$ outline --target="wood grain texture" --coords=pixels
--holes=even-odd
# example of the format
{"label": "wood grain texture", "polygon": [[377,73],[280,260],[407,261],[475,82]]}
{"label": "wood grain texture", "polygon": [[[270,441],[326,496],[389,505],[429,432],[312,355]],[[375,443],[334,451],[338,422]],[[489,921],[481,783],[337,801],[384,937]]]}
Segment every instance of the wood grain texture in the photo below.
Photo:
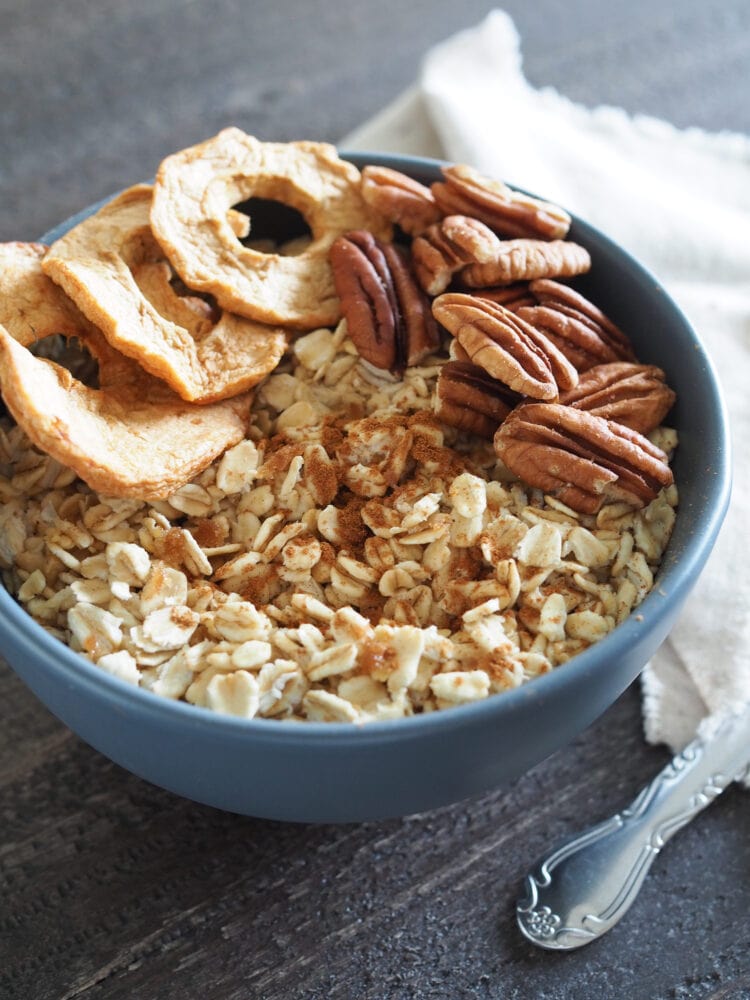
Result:
{"label": "wood grain texture", "polygon": [[[543,953],[526,944],[515,929],[513,909],[526,869],[555,840],[624,806],[667,757],[641,740],[638,690],[633,688],[579,739],[503,791],[427,814],[387,822],[345,826],[297,826],[238,817],[182,800],[126,773],[80,742],[43,709],[6,666],[0,662],[0,996],[5,1000],[169,1000],[173,998],[299,1000],[435,998],[708,1000],[712,997],[745,995],[750,953],[750,799],[733,788],[676,838],[657,861],[629,917],[603,940],[569,956]],[[234,123],[266,139],[337,139],[391,99],[413,79],[428,46],[483,17],[492,5],[477,0],[335,5],[319,0],[297,6],[282,0],[194,0],[0,1],[0,239],[30,239],[95,199],[152,174],[162,156]],[[750,8],[744,0],[707,4],[692,0],[633,0],[627,5],[514,0],[505,4],[524,38],[524,69],[533,83],[553,85],[586,104],[611,103],[686,125],[750,131]]]}

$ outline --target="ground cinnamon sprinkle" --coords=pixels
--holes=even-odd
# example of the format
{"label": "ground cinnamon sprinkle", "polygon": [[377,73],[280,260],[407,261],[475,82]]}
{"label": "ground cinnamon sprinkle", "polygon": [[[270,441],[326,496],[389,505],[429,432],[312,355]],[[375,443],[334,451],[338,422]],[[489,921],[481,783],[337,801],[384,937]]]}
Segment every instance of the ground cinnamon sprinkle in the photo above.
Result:
{"label": "ground cinnamon sprinkle", "polygon": [[369,591],[362,600],[358,610],[365,617],[374,625],[384,619],[384,611],[386,599],[376,591]]}
{"label": "ground cinnamon sprinkle", "polygon": [[[483,577],[483,560],[473,549],[468,548],[454,550],[451,556],[450,562],[449,577],[451,581],[464,580],[477,580]],[[486,567],[490,575],[494,574],[493,567]]]}
{"label": "ground cinnamon sprinkle", "polygon": [[160,538],[156,540],[155,547],[157,556],[170,566],[177,567],[183,563],[187,555],[187,543],[181,528],[171,528]]}
{"label": "ground cinnamon sprinkle", "polygon": [[243,599],[251,602],[257,606],[262,607],[268,604],[278,592],[279,568],[273,564],[268,565],[261,565],[252,575],[247,578],[241,594]]}
{"label": "ground cinnamon sprinkle", "polygon": [[203,548],[213,548],[222,545],[226,541],[227,535],[227,526],[218,521],[205,518],[201,518],[196,521],[196,525],[192,532],[195,539],[199,546]]}
{"label": "ground cinnamon sprinkle", "polygon": [[440,476],[453,478],[467,469],[467,460],[451,449],[436,444],[429,437],[416,433],[414,439],[411,450],[411,454],[415,461],[421,465],[429,466],[434,473]]}
{"label": "ground cinnamon sprinkle", "polygon": [[338,529],[342,539],[342,544],[346,547],[356,549],[363,546],[369,531],[362,519],[361,512],[367,502],[365,498],[359,497],[346,491],[348,495],[346,502],[339,508]]}
{"label": "ground cinnamon sprinkle", "polygon": [[326,461],[315,451],[311,450],[306,458],[305,471],[310,480],[310,488],[318,503],[324,506],[331,503],[335,498],[339,490],[339,477],[336,465]]}
{"label": "ground cinnamon sprinkle", "polygon": [[330,573],[331,567],[335,564],[337,553],[333,546],[327,541],[320,541],[321,555],[312,570],[312,576],[315,581],[319,583],[326,583],[330,581]]}
{"label": "ground cinnamon sprinkle", "polygon": [[358,656],[357,666],[362,673],[369,676],[386,676],[396,668],[397,662],[395,650],[386,643],[372,640],[363,643]]}
{"label": "ground cinnamon sprinkle", "polygon": [[304,447],[300,444],[291,444],[281,435],[276,435],[268,441],[265,453],[265,460],[258,471],[258,478],[263,479],[271,479],[288,468],[293,458],[303,453]]}

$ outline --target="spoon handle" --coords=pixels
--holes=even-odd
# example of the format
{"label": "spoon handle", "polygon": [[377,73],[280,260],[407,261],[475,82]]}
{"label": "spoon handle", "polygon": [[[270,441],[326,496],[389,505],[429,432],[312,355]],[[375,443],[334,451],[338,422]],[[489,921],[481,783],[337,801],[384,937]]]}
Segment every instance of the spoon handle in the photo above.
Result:
{"label": "spoon handle", "polygon": [[653,861],[665,843],[729,785],[750,773],[750,708],[725,718],[708,740],[696,738],[645,787],[628,808],[564,842],[538,863],[526,878],[526,897],[517,904],[517,921],[522,932],[529,941],[546,949],[567,950],[578,948],[601,936],[618,922],[632,904]]}

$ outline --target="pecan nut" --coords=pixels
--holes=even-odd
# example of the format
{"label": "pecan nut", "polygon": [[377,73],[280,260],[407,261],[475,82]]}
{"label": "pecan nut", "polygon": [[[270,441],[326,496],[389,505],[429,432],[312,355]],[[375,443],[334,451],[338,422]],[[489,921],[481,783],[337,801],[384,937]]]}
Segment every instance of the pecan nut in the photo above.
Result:
{"label": "pecan nut", "polygon": [[330,257],[336,290],[340,298],[350,337],[363,358],[376,367],[398,373],[420,361],[439,345],[439,333],[427,299],[414,280],[404,253],[393,244],[383,243],[367,231],[359,230],[342,235],[331,245]]}
{"label": "pecan nut", "polygon": [[628,337],[605,313],[573,288],[553,280],[542,279],[530,282],[529,289],[538,304],[535,312],[524,313],[524,318],[541,328],[555,341],[581,372],[597,364],[618,361],[636,361],[635,353]]}
{"label": "pecan nut", "polygon": [[581,374],[576,387],[560,395],[560,403],[612,420],[644,434],[659,426],[675,401],[675,394],[665,381],[665,374],[658,366],[626,362],[615,362],[596,366]]}
{"label": "pecan nut", "polygon": [[578,373],[562,354],[530,325],[503,306],[481,297],[459,293],[447,293],[434,300],[432,308],[436,319],[453,334],[472,362],[481,366],[493,377],[503,382],[516,392],[534,399],[557,400],[559,388],[571,388],[577,384]]}
{"label": "pecan nut", "polygon": [[498,429],[494,439],[495,452],[510,470],[529,485],[551,493],[574,510],[584,513],[596,513],[606,502],[623,501],[640,508],[652,501],[662,489],[672,484],[673,478],[666,455],[646,438],[629,428],[584,411],[559,404],[525,403],[515,409]]}
{"label": "pecan nut", "polygon": [[495,302],[516,313],[521,307],[530,307],[538,304],[530,291],[528,282],[519,282],[509,285],[503,285],[495,287],[479,288],[472,291],[475,295]]}
{"label": "pecan nut", "polygon": [[428,295],[438,296],[447,288],[456,272],[461,271],[468,265],[486,263],[496,258],[501,242],[495,234],[480,221],[466,216],[453,215],[447,217],[440,222],[430,227],[412,242],[412,254],[416,276],[421,286]]}
{"label": "pecan nut", "polygon": [[396,170],[381,166],[369,165],[364,167],[361,173],[361,192],[365,201],[379,213],[398,225],[406,233],[412,236],[417,235],[440,220],[442,214],[430,189],[414,179]]}
{"label": "pecan nut", "polygon": [[478,288],[527,280],[558,277],[569,277],[587,272],[591,265],[590,255],[585,248],[573,242],[561,240],[512,239],[499,242],[497,253],[493,260],[468,266],[461,271],[461,281],[470,288]]}
{"label": "pecan nut", "polygon": [[435,413],[445,424],[492,440],[499,425],[522,399],[504,384],[491,376],[481,367],[470,362],[451,361],[444,364],[439,373],[436,390]]}
{"label": "pecan nut", "polygon": [[442,168],[444,182],[433,182],[431,187],[435,200],[445,214],[465,214],[479,219],[499,234],[512,237],[539,237],[545,239],[559,239],[567,235],[572,218],[562,208],[511,189],[503,183],[486,177],[466,164]]}

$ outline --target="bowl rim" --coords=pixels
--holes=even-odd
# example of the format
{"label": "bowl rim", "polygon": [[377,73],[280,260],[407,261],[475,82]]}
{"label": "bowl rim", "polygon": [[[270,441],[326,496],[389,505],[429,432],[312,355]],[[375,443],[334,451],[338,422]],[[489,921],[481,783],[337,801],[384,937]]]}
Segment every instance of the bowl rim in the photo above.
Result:
{"label": "bowl rim", "polygon": [[[571,212],[576,231],[584,237],[591,235],[619,256],[636,276],[651,283],[663,295],[677,322],[692,339],[696,355],[703,367],[710,408],[716,413],[719,452],[704,494],[705,524],[703,532],[688,539],[677,564],[662,563],[651,591],[630,615],[608,635],[564,664],[515,688],[472,703],[408,717],[366,722],[328,722],[306,721],[290,725],[291,720],[235,717],[156,694],[111,675],[50,634],[23,609],[0,582],[0,635],[9,625],[14,639],[31,663],[42,655],[61,681],[87,688],[98,697],[109,701],[114,708],[182,722],[195,728],[247,738],[262,736],[265,742],[298,743],[325,741],[341,744],[413,739],[446,730],[471,727],[491,718],[498,723],[523,703],[559,697],[561,690],[596,673],[637,643],[642,632],[657,626],[671,611],[667,597],[677,601],[690,589],[714,543],[728,506],[731,490],[731,442],[727,410],[715,366],[684,312],[647,268],[604,233]],[[340,149],[338,155],[358,166],[374,163],[410,173],[432,173],[449,161],[404,154]],[[109,195],[75,213],[43,235],[39,241],[48,244],[109,201]]]}

